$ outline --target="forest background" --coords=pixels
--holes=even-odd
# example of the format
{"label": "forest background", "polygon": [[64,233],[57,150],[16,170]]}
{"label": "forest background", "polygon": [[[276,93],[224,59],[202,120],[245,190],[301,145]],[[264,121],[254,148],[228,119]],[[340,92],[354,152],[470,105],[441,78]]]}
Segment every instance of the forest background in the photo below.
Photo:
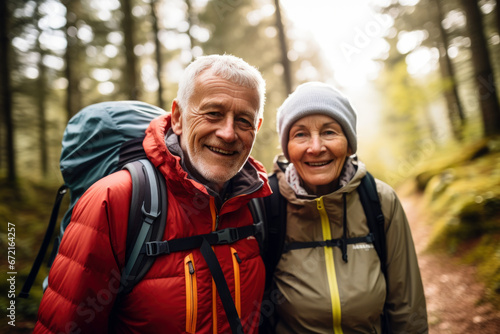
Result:
{"label": "forest background", "polygon": [[[374,175],[397,188],[400,194],[420,193],[433,223],[429,251],[454,253],[478,268],[478,278],[486,284],[484,299],[500,307],[500,109],[498,101],[500,73],[500,10],[496,0],[359,0],[355,1],[241,0],[38,0],[24,1],[0,0],[0,185],[1,249],[8,249],[10,241],[15,242],[16,288],[18,292],[28,273],[43,236],[58,185],[63,183],[59,168],[62,135],[68,120],[82,108],[96,102],[116,100],[141,100],[169,110],[182,70],[197,56],[215,53],[236,55],[259,68],[268,84],[264,123],[252,153],[270,172],[274,156],[279,152],[275,115],[277,108],[299,83],[315,80],[333,84],[349,96],[358,113],[359,157]],[[18,330],[32,328],[42,293],[40,285],[48,270],[43,267],[29,300],[16,299],[16,320]],[[4,313],[11,301],[8,297],[10,282],[3,278],[0,282],[0,306]],[[9,259],[6,255],[0,266],[3,277],[9,272]],[[15,226],[15,240],[8,233],[8,226]],[[2,321],[0,328],[5,328],[7,321]]]}

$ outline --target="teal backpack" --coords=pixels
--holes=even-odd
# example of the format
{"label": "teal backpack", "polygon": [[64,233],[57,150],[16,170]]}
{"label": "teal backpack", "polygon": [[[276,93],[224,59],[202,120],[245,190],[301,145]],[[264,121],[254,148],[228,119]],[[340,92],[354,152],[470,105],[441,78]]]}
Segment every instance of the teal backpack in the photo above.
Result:
{"label": "teal backpack", "polygon": [[[46,265],[50,267],[58,251],[60,241],[66,228],[70,222],[73,209],[77,201],[90,186],[98,180],[127,166],[133,177],[134,201],[144,201],[145,184],[144,179],[148,175],[143,172],[139,181],[138,175],[142,168],[138,162],[154,174],[147,179],[161,180],[161,173],[156,173],[156,168],[147,168],[152,166],[147,159],[142,146],[142,141],[149,123],[155,118],[165,114],[164,110],[142,102],[134,101],[122,101],[118,102],[103,102],[86,107],[76,114],[68,123],[63,136],[60,163],[60,168],[65,183],[58,189],[52,212],[46,232],[35,261],[19,295],[22,298],[27,298],[52,240],[56,226],[60,206],[65,194],[69,191],[70,195],[70,204],[60,224],[59,233],[53,243],[52,252]],[[158,194],[163,195],[166,201],[166,190],[158,191],[151,187],[151,195],[147,197],[149,203],[144,203],[148,209],[152,206],[148,199],[153,198],[153,215],[156,205],[154,201]],[[133,233],[127,233],[127,245],[134,243],[132,237],[137,229],[136,224],[129,224],[129,228]],[[161,237],[161,224],[157,224],[150,234],[150,238],[156,238]],[[135,205],[131,205],[130,217],[137,221],[137,216],[141,214]],[[49,279],[45,278],[43,285],[45,291]],[[152,183],[155,187],[165,183],[163,182]],[[153,261],[149,262],[144,267],[150,266]],[[158,203],[163,202],[158,198]]]}

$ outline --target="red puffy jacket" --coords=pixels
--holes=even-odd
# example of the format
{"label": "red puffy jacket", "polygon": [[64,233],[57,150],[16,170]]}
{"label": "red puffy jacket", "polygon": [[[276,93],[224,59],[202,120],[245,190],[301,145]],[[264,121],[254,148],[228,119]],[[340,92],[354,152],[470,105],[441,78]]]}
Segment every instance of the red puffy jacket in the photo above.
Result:
{"label": "red puffy jacket", "polygon": [[[159,256],[150,270],[128,295],[117,299],[121,271],[124,266],[127,223],[132,184],[129,172],[120,171],[100,180],[84,194],[74,209],[71,222],[65,232],[60,249],[49,275],[49,285],[41,301],[35,333],[104,333],[108,332],[131,333],[217,333],[230,332],[229,324],[208,267],[198,249]],[[250,198],[268,196],[270,192],[265,171],[260,163],[251,158],[240,173],[233,180],[233,193],[223,204],[219,212],[216,207],[214,197],[210,196],[203,185],[187,177],[187,173],[181,168],[180,158],[171,154],[165,144],[165,135],[170,126],[170,115],[153,120],[146,133],[144,147],[149,158],[165,176],[168,193],[168,212],[164,240],[168,240],[208,233],[214,230],[218,219],[218,229],[248,225],[254,223],[247,204]],[[255,238],[250,237],[228,245],[217,245],[213,248],[222,268],[242,323],[244,333],[256,333],[260,318],[260,307],[264,286],[265,269],[259,254],[259,247]]]}

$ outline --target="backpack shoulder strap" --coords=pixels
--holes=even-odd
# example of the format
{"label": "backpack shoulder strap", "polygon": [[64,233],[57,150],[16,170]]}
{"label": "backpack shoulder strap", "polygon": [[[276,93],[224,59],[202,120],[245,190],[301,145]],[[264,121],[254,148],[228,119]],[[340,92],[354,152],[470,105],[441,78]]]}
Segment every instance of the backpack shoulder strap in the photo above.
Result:
{"label": "backpack shoulder strap", "polygon": [[267,234],[267,237],[265,253],[263,257],[266,268],[266,272],[270,274],[266,280],[267,284],[272,278],[272,274],[279,261],[279,260],[284,249],[286,232],[286,228],[287,214],[286,209],[287,205],[286,200],[281,194],[279,190],[279,183],[276,174],[269,175],[269,184],[273,193],[269,196],[264,198],[266,217],[266,225],[265,230]]}
{"label": "backpack shoulder strap", "polygon": [[[385,222],[374,178],[368,171],[361,181],[361,185],[357,188],[363,208],[364,209],[370,231],[374,236],[374,246],[379,258],[381,265],[381,270],[384,275],[386,281],[386,285],[388,284],[387,267],[387,250],[386,245]],[[382,317],[382,333],[391,333],[389,318],[387,312],[387,305],[385,302]]]}
{"label": "backpack shoulder strap", "polygon": [[383,215],[374,177],[369,173],[368,171],[361,181],[361,185],[358,187],[358,191],[365,214],[370,232],[374,234],[374,246],[380,259],[382,272],[386,275],[386,245],[385,224],[385,220]]}
{"label": "backpack shoulder strap", "polygon": [[266,219],[266,214],[264,206],[264,202],[263,198],[253,198],[248,202],[248,207],[252,215],[253,221],[253,225],[255,229],[256,234],[254,235],[257,240],[259,245],[261,256],[265,253],[266,249],[265,249],[267,241],[267,237],[266,224],[265,225]]}
{"label": "backpack shoulder strap", "polygon": [[132,191],[127,232],[126,247],[126,258],[125,267],[122,274],[121,287],[120,293],[124,295],[131,291],[136,284],[140,281],[151,267],[156,257],[149,257],[142,253],[141,250],[146,242],[162,240],[161,239],[165,230],[167,213],[167,194],[166,183],[163,176],[148,159],[142,159],[127,164],[123,167],[130,172],[132,180]]}

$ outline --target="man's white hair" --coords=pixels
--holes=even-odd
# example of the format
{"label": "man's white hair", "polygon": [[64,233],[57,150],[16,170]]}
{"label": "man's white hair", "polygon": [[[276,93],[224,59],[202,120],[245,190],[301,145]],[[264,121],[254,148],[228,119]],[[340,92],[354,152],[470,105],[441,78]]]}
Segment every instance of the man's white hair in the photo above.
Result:
{"label": "man's white hair", "polygon": [[206,70],[208,70],[215,75],[240,86],[256,89],[259,96],[259,104],[258,119],[263,118],[263,112],[265,100],[265,81],[259,71],[254,67],[250,65],[242,59],[231,55],[209,55],[197,57],[185,70],[179,84],[177,96],[177,102],[181,110],[187,107],[189,100],[193,94],[197,77]]}

